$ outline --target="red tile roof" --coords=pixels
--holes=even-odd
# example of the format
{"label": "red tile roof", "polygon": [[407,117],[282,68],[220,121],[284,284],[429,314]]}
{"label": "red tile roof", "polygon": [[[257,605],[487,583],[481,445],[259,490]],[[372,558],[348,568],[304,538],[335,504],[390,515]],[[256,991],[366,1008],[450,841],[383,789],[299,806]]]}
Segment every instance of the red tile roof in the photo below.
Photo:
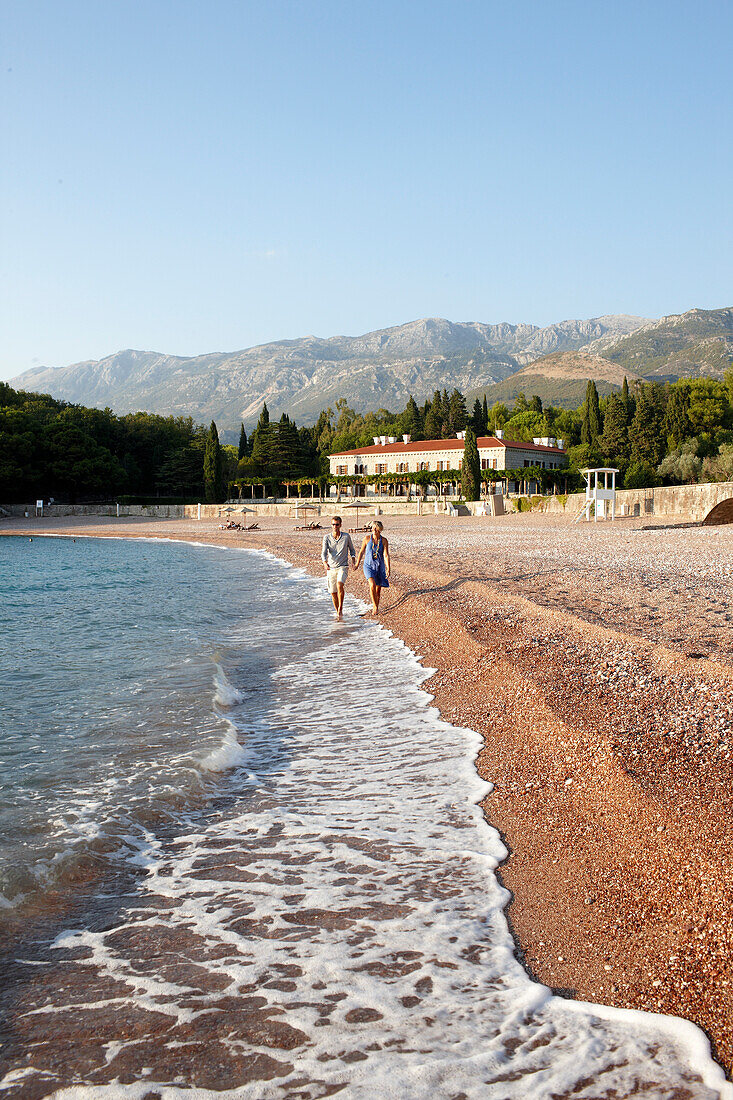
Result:
{"label": "red tile roof", "polygon": [[[465,445],[463,440],[451,438],[447,439],[412,441],[406,444],[402,442],[382,445],[373,445],[342,452],[333,453],[328,457],[337,458],[353,455],[365,455],[413,453],[424,451],[463,451]],[[530,442],[510,441],[491,436],[477,438],[477,446],[483,449],[501,447],[564,455],[565,451],[558,448],[535,444]]]}

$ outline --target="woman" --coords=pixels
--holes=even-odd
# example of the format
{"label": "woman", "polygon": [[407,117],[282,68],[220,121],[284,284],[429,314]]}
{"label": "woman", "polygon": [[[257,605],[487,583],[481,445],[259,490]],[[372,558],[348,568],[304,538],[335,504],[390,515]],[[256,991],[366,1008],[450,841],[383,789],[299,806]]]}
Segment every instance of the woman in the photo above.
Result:
{"label": "woman", "polygon": [[372,606],[372,610],[366,614],[375,618],[378,614],[381,589],[389,586],[389,576],[391,568],[388,540],[382,536],[383,525],[378,519],[371,524],[371,533],[364,538],[356,563],[357,568],[364,558],[363,572],[368,582]]}

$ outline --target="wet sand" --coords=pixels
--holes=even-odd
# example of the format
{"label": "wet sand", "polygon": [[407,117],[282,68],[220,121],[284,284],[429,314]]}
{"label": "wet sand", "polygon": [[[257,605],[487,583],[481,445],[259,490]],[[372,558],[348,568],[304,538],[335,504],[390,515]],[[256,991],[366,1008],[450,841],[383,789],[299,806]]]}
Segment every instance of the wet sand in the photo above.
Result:
{"label": "wet sand", "polygon": [[[395,562],[391,588],[383,593],[381,620],[438,671],[427,685],[446,720],[474,728],[484,737],[478,772],[495,785],[483,808],[511,850],[500,876],[513,895],[508,914],[524,964],[536,978],[564,994],[580,999],[683,1016],[708,1032],[717,1058],[730,1074],[733,1063],[733,900],[728,882],[731,863],[733,620],[729,602],[733,567],[733,528],[668,527],[639,519],[575,527],[562,517],[509,516],[496,519],[397,516],[384,522]],[[320,532],[294,532],[294,520],[262,519],[262,532],[220,532],[212,521],[74,520],[5,521],[0,531],[170,537],[264,549],[320,575]],[[366,598],[362,575],[350,579],[349,592]]]}

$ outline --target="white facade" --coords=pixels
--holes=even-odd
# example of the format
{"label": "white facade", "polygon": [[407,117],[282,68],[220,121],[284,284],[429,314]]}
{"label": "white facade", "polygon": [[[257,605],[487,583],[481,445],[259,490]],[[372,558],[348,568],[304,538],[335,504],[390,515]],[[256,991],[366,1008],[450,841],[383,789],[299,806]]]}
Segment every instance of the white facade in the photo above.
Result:
{"label": "white facade", "polygon": [[[460,438],[411,442],[408,436],[399,443],[392,437],[379,437],[372,446],[329,455],[330,472],[333,477],[343,476],[414,473],[420,471],[460,470],[462,464],[464,441],[460,432]],[[480,437],[477,441],[482,470],[519,470],[529,467],[538,467],[544,469],[559,469],[567,465],[567,457],[561,441],[550,438],[537,440],[530,444],[503,440],[500,433],[494,436]]]}

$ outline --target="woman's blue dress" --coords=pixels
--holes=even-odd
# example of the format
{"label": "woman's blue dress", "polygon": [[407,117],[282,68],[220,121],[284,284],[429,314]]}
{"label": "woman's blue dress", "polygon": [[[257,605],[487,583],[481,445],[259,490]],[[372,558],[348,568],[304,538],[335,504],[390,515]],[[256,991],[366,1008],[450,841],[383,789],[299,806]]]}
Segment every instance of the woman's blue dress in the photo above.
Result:
{"label": "woman's blue dress", "polygon": [[377,544],[375,544],[373,538],[369,538],[364,558],[363,569],[364,574],[367,579],[372,579],[379,587],[388,587],[389,585],[384,558],[384,551],[382,537],[380,536]]}

